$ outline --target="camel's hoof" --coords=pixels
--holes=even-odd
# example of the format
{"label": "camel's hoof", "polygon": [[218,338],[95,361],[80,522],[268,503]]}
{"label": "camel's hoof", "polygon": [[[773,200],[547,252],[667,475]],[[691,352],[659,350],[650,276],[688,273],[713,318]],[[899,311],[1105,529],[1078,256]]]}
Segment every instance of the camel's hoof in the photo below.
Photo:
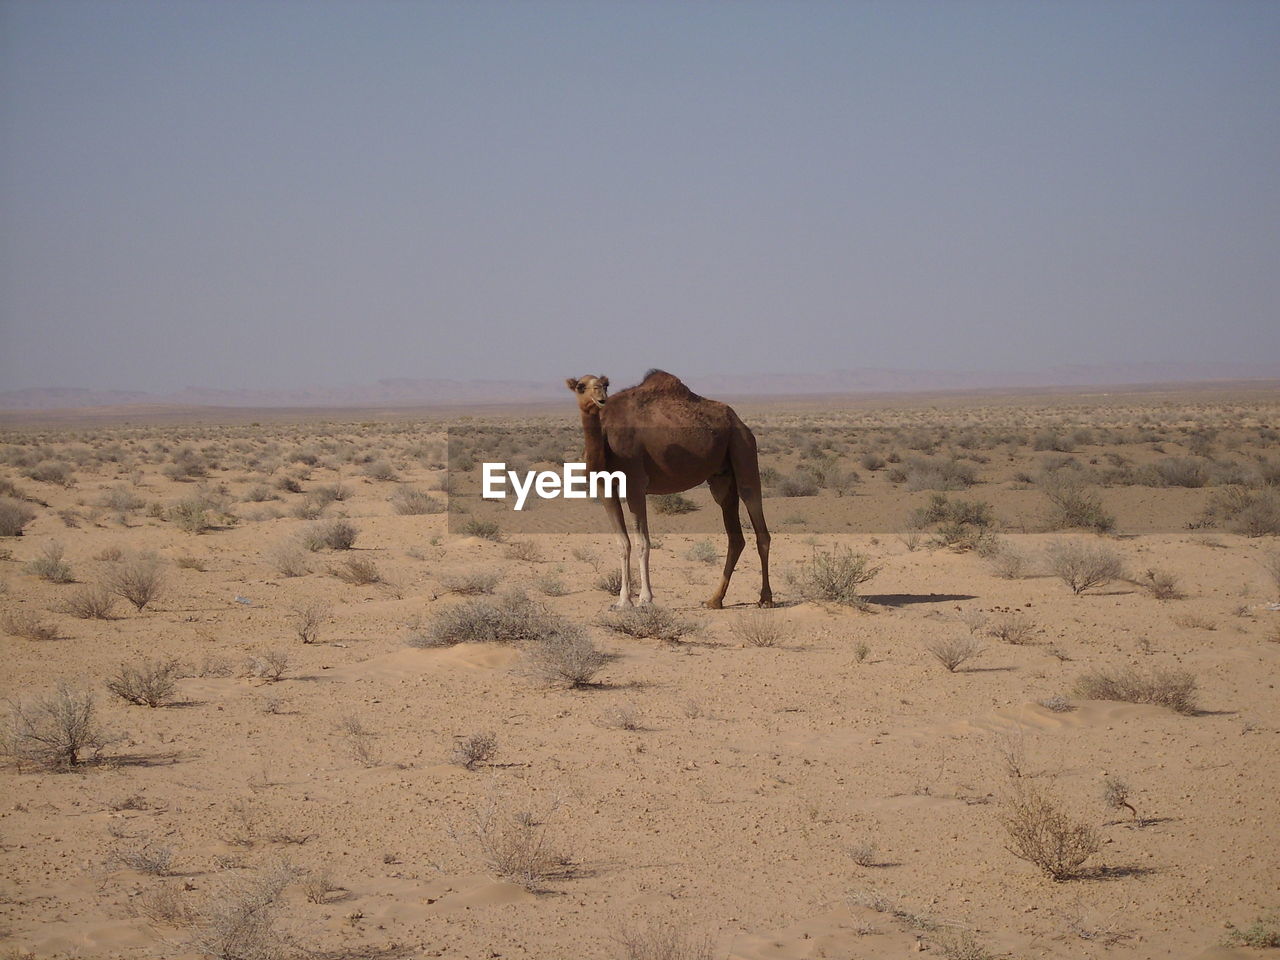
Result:
{"label": "camel's hoof", "polygon": [[761,599],[757,605],[761,608],[773,608],[775,605],[772,599]]}
{"label": "camel's hoof", "polygon": [[705,601],[705,607],[709,609],[723,609],[723,605],[722,600],[713,598]]}

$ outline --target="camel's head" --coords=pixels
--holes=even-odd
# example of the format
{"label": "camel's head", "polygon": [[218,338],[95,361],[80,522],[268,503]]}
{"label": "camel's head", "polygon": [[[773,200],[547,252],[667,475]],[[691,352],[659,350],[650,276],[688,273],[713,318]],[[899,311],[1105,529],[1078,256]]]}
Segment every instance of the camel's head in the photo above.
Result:
{"label": "camel's head", "polygon": [[570,378],[566,380],[566,386],[577,395],[580,409],[590,409],[592,404],[597,408],[601,408],[606,404],[609,381],[608,377],[587,375],[580,378]]}

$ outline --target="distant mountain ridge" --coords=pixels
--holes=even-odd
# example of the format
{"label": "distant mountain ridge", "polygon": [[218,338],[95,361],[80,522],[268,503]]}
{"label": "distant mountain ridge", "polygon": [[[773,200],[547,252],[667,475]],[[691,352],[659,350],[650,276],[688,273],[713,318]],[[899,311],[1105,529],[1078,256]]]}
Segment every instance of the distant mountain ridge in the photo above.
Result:
{"label": "distant mountain ridge", "polygon": [[[668,365],[696,391],[709,395],[767,396],[818,394],[861,394],[1064,387],[1073,388],[1168,383],[1280,379],[1280,360],[1259,362],[1110,364],[1106,365],[1066,365],[1039,371],[1009,372],[951,372],[864,368],[800,374],[721,374],[699,375]],[[438,406],[543,402],[558,399],[564,389],[562,381],[417,379],[392,377],[371,383],[283,390],[192,387],[168,393],[57,387],[0,391],[0,410],[35,410],[137,405],[200,407],[331,407]]]}

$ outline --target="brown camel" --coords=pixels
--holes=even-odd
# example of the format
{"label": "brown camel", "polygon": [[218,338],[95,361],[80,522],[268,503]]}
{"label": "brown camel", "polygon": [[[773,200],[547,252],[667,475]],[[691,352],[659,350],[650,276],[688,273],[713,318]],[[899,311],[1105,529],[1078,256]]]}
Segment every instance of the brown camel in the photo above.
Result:
{"label": "brown camel", "polygon": [[[739,500],[744,501],[754,530],[762,569],[760,607],[773,606],[768,567],[770,537],[764,518],[756,441],[751,431],[728,405],[698,396],[674,376],[659,370],[650,370],[641,383],[608,397],[608,377],[590,376],[565,380],[570,390],[576,393],[585,440],[587,470],[621,471],[626,477],[626,504],[633,516],[638,538],[641,605],[653,602],[649,573],[649,537],[646,495],[680,493],[707,482],[722,513],[728,544],[721,582],[706,606],[720,609],[736,564],[746,543],[739,516]],[[603,500],[621,551],[622,584],[615,608],[631,607],[630,558],[631,546],[619,496]]]}

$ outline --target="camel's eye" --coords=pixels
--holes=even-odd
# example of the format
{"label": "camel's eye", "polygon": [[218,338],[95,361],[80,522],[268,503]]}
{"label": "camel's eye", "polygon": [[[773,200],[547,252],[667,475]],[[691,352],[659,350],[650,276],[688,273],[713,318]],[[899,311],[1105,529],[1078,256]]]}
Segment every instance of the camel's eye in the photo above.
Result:
{"label": "camel's eye", "polygon": [[585,391],[585,385],[580,383],[579,383],[577,387],[577,392],[582,393]]}

